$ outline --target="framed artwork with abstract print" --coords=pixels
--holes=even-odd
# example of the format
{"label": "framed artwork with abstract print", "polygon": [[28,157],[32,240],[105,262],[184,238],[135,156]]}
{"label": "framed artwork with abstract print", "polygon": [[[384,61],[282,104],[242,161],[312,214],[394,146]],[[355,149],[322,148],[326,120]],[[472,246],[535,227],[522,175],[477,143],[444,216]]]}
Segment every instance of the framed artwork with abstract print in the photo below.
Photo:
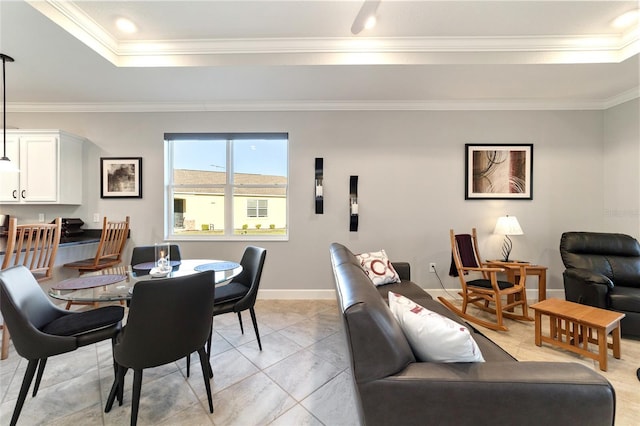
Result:
{"label": "framed artwork with abstract print", "polygon": [[533,144],[466,144],[465,194],[465,199],[519,199],[532,200]]}
{"label": "framed artwork with abstract print", "polygon": [[121,158],[111,157],[101,157],[101,198],[142,198],[142,157]]}

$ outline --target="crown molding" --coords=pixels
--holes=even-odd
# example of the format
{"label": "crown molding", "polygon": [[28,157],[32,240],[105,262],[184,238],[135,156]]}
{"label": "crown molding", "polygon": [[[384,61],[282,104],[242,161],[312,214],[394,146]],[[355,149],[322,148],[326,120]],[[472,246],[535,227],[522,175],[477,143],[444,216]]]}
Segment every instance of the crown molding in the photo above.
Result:
{"label": "crown molding", "polygon": [[7,111],[13,113],[114,113],[127,112],[131,113],[154,112],[275,112],[308,111],[456,111],[511,110],[605,110],[640,97],[640,86],[604,100],[537,100],[532,99],[510,100],[462,100],[382,101],[289,101],[201,102],[107,103],[48,103],[44,102],[28,103],[21,102],[7,103]]}
{"label": "crown molding", "polygon": [[640,87],[636,87],[631,89],[610,98],[602,102],[602,109],[608,109],[640,97]]}
{"label": "crown molding", "polygon": [[621,35],[574,36],[496,37],[414,37],[380,38],[365,37],[321,38],[293,38],[182,40],[150,40],[138,41],[118,40],[100,26],[72,2],[53,0],[26,0],[35,8],[116,66],[123,67],[174,66],[207,66],[241,64],[291,65],[390,64],[421,64],[474,63],[493,64],[533,63],[540,64],[596,63],[620,62],[640,52],[640,30],[635,28]]}
{"label": "crown molding", "polygon": [[39,0],[24,0],[29,4],[48,18],[85,44],[106,59],[115,64],[118,62],[118,42],[107,32],[94,21],[71,1]]}

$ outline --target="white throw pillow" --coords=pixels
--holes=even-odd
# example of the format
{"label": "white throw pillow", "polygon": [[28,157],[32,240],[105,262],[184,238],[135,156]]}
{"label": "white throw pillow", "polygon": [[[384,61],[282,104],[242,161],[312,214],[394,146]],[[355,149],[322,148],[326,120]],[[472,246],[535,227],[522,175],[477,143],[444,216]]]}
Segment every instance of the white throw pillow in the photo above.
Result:
{"label": "white throw pillow", "polygon": [[485,362],[477,344],[466,327],[446,317],[422,307],[406,297],[389,291],[389,307],[398,321],[417,358],[421,361],[442,362]]}
{"label": "white throw pillow", "polygon": [[393,283],[401,281],[399,276],[393,267],[384,250],[381,250],[377,252],[362,253],[356,255],[359,261],[361,266],[375,286],[386,284]]}

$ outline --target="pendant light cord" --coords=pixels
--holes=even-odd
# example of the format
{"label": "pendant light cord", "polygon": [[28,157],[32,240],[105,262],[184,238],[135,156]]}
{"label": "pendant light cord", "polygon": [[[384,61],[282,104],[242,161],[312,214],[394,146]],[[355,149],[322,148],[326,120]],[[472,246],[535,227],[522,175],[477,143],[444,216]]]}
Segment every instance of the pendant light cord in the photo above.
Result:
{"label": "pendant light cord", "polygon": [[6,156],[6,87],[5,58],[6,57],[2,56],[2,69],[3,91],[3,160]]}
{"label": "pendant light cord", "polygon": [[3,155],[2,160],[8,160],[6,149],[6,78],[5,65],[7,61],[12,62],[15,60],[7,55],[0,53],[0,57],[2,58],[2,70],[3,92]]}

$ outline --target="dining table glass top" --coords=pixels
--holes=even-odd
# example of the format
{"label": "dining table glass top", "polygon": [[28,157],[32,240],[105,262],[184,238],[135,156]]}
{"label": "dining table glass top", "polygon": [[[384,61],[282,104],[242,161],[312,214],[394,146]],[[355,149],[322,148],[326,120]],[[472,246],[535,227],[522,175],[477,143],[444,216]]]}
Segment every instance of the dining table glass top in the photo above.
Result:
{"label": "dining table glass top", "polygon": [[96,272],[86,273],[79,277],[65,280],[53,285],[49,292],[50,296],[56,299],[74,302],[103,302],[127,300],[131,298],[136,282],[185,276],[204,271],[215,270],[215,285],[223,285],[242,272],[242,267],[239,263],[223,260],[201,259],[183,259],[178,264],[174,264],[172,269],[166,276],[160,277],[149,274],[144,265],[135,265],[135,272],[131,265],[113,267]]}

